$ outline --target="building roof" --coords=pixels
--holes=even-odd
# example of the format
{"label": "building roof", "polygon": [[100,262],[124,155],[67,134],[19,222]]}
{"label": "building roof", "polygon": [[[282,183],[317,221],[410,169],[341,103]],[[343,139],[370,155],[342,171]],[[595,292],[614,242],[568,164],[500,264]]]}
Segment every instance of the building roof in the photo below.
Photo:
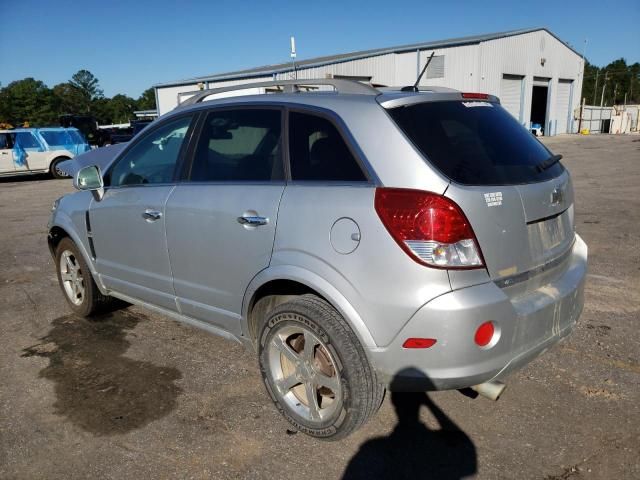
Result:
{"label": "building roof", "polygon": [[[299,69],[324,66],[329,64],[349,61],[393,53],[400,53],[417,50],[431,50],[441,48],[476,44],[487,41],[530,33],[543,30],[550,34],[568,48],[578,55],[582,55],[549,30],[545,28],[531,28],[463,37],[382,48],[318,57],[296,61],[296,68]],[[202,82],[230,80],[268,76],[293,71],[292,62],[278,64],[269,65],[248,69],[197,77],[154,85],[155,88],[194,84]]]}

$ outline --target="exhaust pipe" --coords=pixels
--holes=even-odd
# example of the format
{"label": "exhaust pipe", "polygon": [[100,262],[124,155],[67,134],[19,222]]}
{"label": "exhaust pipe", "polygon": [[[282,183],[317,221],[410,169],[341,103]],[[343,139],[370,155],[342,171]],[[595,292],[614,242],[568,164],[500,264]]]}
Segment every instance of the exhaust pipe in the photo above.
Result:
{"label": "exhaust pipe", "polygon": [[499,381],[492,381],[469,387],[474,391],[486,398],[492,400],[497,401],[503,392],[507,385]]}

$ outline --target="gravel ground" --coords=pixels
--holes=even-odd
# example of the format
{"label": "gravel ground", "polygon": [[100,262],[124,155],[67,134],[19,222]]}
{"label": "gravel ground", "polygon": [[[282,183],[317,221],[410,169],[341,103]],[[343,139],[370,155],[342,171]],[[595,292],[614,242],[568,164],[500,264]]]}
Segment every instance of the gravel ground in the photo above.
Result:
{"label": "gravel ground", "polygon": [[500,402],[468,398],[457,392],[388,396],[378,414],[366,426],[344,441],[328,443],[291,433],[264,391],[254,357],[237,345],[134,307],[91,322],[71,316],[57,285],[53,263],[46,245],[46,224],[52,200],[73,189],[69,180],[50,180],[39,177],[0,180],[0,443],[0,478],[40,479],[107,478],[302,478],[311,479],[400,477],[413,470],[413,478],[457,478],[618,479],[640,479],[640,136],[564,136],[544,140],[572,172],[576,194],[576,226],[591,250],[585,309],[574,334],[512,377]]}

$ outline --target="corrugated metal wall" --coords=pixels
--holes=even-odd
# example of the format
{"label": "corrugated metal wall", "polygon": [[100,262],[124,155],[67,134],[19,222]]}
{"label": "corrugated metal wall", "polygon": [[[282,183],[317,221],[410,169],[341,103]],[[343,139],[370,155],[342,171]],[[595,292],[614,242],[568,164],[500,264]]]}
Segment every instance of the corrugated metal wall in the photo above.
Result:
{"label": "corrugated metal wall", "polygon": [[[197,83],[190,84],[174,87],[164,87],[156,89],[157,94],[158,114],[162,115],[174,109],[178,104],[178,100],[183,101],[190,97],[187,95],[179,95],[188,92],[195,92],[200,89]],[[271,76],[248,79],[242,79],[217,82],[208,82],[208,88],[217,88],[244,84],[272,80]],[[242,92],[236,93],[231,92],[223,96],[243,95]],[[207,89],[207,84],[203,86]],[[216,98],[212,96],[211,98]]]}
{"label": "corrugated metal wall", "polygon": [[[579,94],[582,84],[583,61],[578,55],[544,30],[535,32],[488,41],[477,44],[437,49],[434,56],[442,64],[429,72],[432,78],[422,77],[421,86],[444,86],[464,91],[482,92],[500,96],[503,75],[515,75],[523,77],[523,99],[519,114],[523,125],[528,126],[530,117],[533,77],[549,78],[549,84],[546,132],[551,134],[577,130],[577,125],[571,114],[567,123],[567,110],[573,112],[580,102]],[[326,78],[330,75],[370,77],[373,83],[391,86],[401,86],[413,84],[417,76],[418,69],[423,67],[432,51],[425,50],[389,54],[298,70],[297,78]],[[177,87],[165,87],[157,89],[160,115],[176,107],[178,93],[197,90],[197,84]],[[565,109],[565,101],[556,99],[559,79],[572,80],[569,106]],[[208,83],[210,88],[269,80],[271,76]],[[277,74],[277,79],[293,79],[292,71]]]}
{"label": "corrugated metal wall", "polygon": [[[579,94],[575,92],[581,92],[582,82],[583,62],[581,58],[546,31],[538,31],[521,35],[483,42],[480,47],[481,64],[479,90],[491,94],[499,95],[501,78],[503,74],[524,76],[524,101],[522,111],[524,123],[528,127],[530,117],[533,76],[550,79],[548,96],[547,124],[545,130],[554,133],[557,128],[558,115],[566,115],[566,111],[558,112],[556,98],[559,79],[573,80],[571,104],[571,112],[580,104]],[[574,131],[578,128],[574,121],[569,127]]]}

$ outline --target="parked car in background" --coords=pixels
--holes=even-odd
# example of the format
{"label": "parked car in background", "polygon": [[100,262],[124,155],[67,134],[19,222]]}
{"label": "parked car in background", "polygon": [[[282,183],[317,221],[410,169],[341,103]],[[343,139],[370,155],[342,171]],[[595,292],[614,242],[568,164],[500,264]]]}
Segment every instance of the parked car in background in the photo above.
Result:
{"label": "parked car in background", "polygon": [[130,122],[130,128],[114,128],[109,132],[108,137],[105,144],[113,144],[124,143],[128,142],[151,123],[152,123],[152,120],[134,120]]}
{"label": "parked car in background", "polygon": [[[143,306],[240,343],[256,351],[264,383],[278,409],[296,429],[323,439],[340,439],[359,427],[379,408],[386,388],[419,391],[469,388],[496,400],[504,387],[502,380],[569,334],[582,311],[588,247],[574,231],[574,197],[570,174],[553,154],[513,118],[494,96],[441,89],[379,90],[360,83],[335,79],[267,82],[226,89],[283,86],[286,93],[242,96],[204,101],[211,91],[195,95],[127,143],[90,152],[77,161],[74,184],[80,191],[55,201],[47,236],[62,292],[75,314],[90,316],[117,299]],[[302,92],[306,85],[333,86],[338,92]]]}
{"label": "parked car in background", "polygon": [[95,117],[86,115],[77,115],[67,114],[59,117],[59,125],[66,128],[76,128],[81,132],[83,136],[90,145],[101,147],[106,144],[108,139],[98,127],[98,123]]}
{"label": "parked car in background", "polygon": [[74,128],[29,128],[6,130],[0,130],[0,176],[6,176],[49,172],[55,178],[63,178],[68,176],[58,168],[60,163],[73,158],[77,155],[92,150],[80,131]]}

